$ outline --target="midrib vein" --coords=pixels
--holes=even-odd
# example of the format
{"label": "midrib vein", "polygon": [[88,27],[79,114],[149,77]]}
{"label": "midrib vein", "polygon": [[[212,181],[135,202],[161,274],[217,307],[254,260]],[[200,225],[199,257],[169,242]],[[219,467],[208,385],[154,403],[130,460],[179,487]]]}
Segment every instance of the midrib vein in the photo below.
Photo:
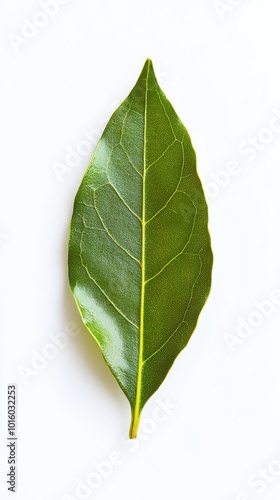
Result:
{"label": "midrib vein", "polygon": [[139,351],[136,390],[135,406],[130,435],[132,438],[136,437],[139,423],[142,385],[143,355],[143,344],[144,322],[144,302],[145,280],[145,226],[146,222],[145,205],[146,161],[146,146],[147,124],[147,106],[148,84],[150,64],[148,60],[145,93],[144,115],[143,146],[143,172],[142,195],[142,219],[141,224],[142,228],[141,239],[142,237],[141,260],[141,284],[140,307],[139,339]]}

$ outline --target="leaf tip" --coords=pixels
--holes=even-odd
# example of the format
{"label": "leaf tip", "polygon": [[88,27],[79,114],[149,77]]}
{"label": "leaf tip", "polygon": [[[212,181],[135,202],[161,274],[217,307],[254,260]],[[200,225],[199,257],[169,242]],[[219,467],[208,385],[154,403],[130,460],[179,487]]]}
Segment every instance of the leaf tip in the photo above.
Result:
{"label": "leaf tip", "polygon": [[147,58],[145,62],[143,67],[143,71],[147,72],[152,69],[153,69],[153,64],[151,59],[149,58]]}
{"label": "leaf tip", "polygon": [[140,79],[144,79],[151,78],[156,81],[156,78],[152,60],[149,58],[147,58],[144,64],[140,77]]}
{"label": "leaf tip", "polygon": [[145,66],[147,64],[148,65],[152,64],[152,62],[151,58],[147,58],[145,62]]}

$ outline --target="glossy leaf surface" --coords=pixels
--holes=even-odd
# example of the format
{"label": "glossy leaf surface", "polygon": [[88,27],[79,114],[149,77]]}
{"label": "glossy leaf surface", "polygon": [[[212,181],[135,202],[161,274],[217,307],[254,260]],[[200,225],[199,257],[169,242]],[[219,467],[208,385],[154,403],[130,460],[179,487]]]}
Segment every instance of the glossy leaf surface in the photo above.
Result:
{"label": "glossy leaf surface", "polygon": [[188,133],[156,81],[151,61],[147,60],[135,87],[111,117],[97,146],[94,155],[76,196],[71,224],[69,247],[69,276],[71,288],[84,323],[98,343],[107,363],[130,402],[132,414],[130,437],[136,436],[142,408],[162,382],[178,354],[186,345],[196,325],[199,314],[209,293],[211,279],[212,255],[208,230],[207,206],[196,168],[196,158]]}

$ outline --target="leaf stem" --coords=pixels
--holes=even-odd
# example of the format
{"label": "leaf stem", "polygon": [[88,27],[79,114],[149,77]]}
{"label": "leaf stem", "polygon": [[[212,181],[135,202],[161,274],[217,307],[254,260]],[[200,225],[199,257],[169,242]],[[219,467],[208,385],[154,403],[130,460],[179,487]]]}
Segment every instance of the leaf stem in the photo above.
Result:
{"label": "leaf stem", "polygon": [[138,410],[137,412],[138,408],[137,410],[132,412],[131,425],[130,424],[129,437],[131,439],[136,439],[140,421],[140,414]]}
{"label": "leaf stem", "polygon": [[149,72],[151,61],[147,59],[147,64],[145,81],[145,99],[144,122],[144,130],[143,167],[142,192],[142,240],[141,263],[141,279],[140,314],[139,337],[139,350],[138,367],[137,382],[134,408],[132,412],[132,418],[129,436],[131,439],[136,438],[139,425],[141,409],[142,378],[143,364],[143,343],[144,321],[144,301],[145,279],[145,226],[146,222],[145,205],[146,191],[145,193],[146,185],[145,187],[146,179],[146,147],[147,125],[147,109],[148,87]]}

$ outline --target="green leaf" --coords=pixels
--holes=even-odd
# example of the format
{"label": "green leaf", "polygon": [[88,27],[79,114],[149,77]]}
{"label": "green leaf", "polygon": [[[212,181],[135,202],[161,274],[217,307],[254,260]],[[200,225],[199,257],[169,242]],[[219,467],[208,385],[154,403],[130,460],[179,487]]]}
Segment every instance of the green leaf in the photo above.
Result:
{"label": "green leaf", "polygon": [[141,412],[145,404],[163,381],[178,354],[186,346],[196,325],[198,317],[209,293],[211,280],[212,260],[208,223],[207,207],[200,180],[197,174],[195,154],[187,131],[159,86],[154,73],[151,61],[147,60],[135,87],[111,117],[99,142],[76,196],[71,224],[69,247],[69,278],[72,291],[84,323],[99,345],[106,361],[130,403],[132,415],[130,437],[136,437]]}

